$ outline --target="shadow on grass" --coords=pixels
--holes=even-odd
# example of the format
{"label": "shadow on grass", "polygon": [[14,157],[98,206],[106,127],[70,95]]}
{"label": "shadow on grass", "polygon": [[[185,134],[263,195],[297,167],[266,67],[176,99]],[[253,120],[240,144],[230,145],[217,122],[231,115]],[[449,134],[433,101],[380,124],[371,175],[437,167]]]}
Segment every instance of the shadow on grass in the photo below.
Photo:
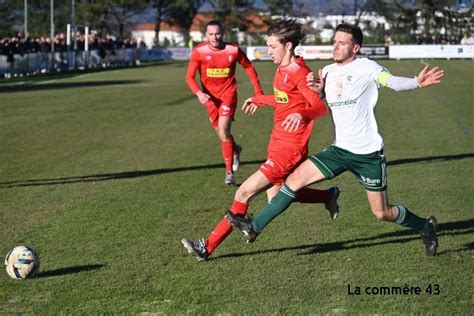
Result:
{"label": "shadow on grass", "polygon": [[[108,173],[87,175],[83,176],[54,178],[46,179],[35,179],[0,182],[0,188],[5,188],[31,186],[52,185],[57,185],[77,183],[103,181],[138,178],[141,177],[152,176],[170,173],[183,172],[198,170],[213,169],[221,169],[225,167],[223,163],[215,164],[193,166],[157,169],[137,171],[129,171],[117,173]],[[388,162],[388,165],[400,165],[410,163],[425,162],[444,161],[457,160],[469,158],[474,158],[474,153],[465,153],[463,154],[440,156],[435,156],[416,158],[401,159]],[[263,160],[254,160],[250,161],[242,161],[240,165],[258,165],[263,163]]]}
{"label": "shadow on grass", "polygon": [[98,73],[103,73],[120,70],[125,70],[141,68],[145,68],[161,66],[167,65],[174,64],[179,68],[186,66],[187,68],[187,63],[180,62],[174,61],[155,61],[153,62],[148,62],[144,63],[139,66],[121,66],[105,68],[90,68],[86,69],[66,70],[59,72],[47,73],[21,77],[12,78],[3,80],[4,79],[0,79],[0,87],[10,86],[15,84],[38,83],[59,79],[63,79],[72,78],[89,74]]}
{"label": "shadow on grass", "polygon": [[443,161],[458,160],[468,158],[474,158],[474,153],[466,153],[462,154],[453,155],[437,156],[433,156],[414,158],[399,159],[387,162],[387,165],[391,166],[400,165],[411,163],[424,162],[432,162]]}
{"label": "shadow on grass", "polygon": [[[258,255],[267,253],[291,251],[301,251],[297,255],[306,255],[326,253],[358,248],[364,248],[390,244],[400,244],[410,242],[416,240],[420,240],[420,247],[422,247],[421,243],[421,239],[418,233],[412,230],[403,230],[401,231],[391,232],[363,238],[325,243],[308,244],[291,247],[275,248],[250,252],[228,254],[214,257],[214,259],[221,258],[232,258],[246,256]],[[452,236],[474,234],[474,218],[469,220],[441,223],[438,226],[438,237],[441,237],[440,246],[442,249],[442,236]],[[444,250],[437,255],[451,255],[466,251],[473,251],[474,243],[468,243],[462,249],[450,250]]]}
{"label": "shadow on grass", "polygon": [[[226,166],[222,163],[215,164],[196,166],[168,168],[138,171],[132,171],[117,173],[110,173],[90,175],[74,177],[55,178],[49,179],[40,179],[22,180],[6,182],[0,182],[0,188],[5,187],[18,187],[27,186],[50,185],[65,184],[87,182],[105,181],[112,180],[128,179],[172,173],[198,170],[213,169],[221,169]],[[241,162],[241,165],[250,164],[260,164],[265,161],[255,160],[253,161]]]}
{"label": "shadow on grass", "polygon": [[141,80],[108,80],[106,81],[95,81],[73,82],[55,82],[40,84],[27,84],[4,86],[0,86],[0,93],[8,93],[30,91],[42,91],[46,90],[67,89],[79,88],[88,87],[98,87],[116,85],[122,85],[135,84],[145,82]]}
{"label": "shadow on grass", "polygon": [[38,278],[51,277],[78,273],[83,272],[91,271],[100,269],[106,265],[103,264],[94,264],[92,265],[76,266],[57,269],[55,270],[41,272],[35,277]]}
{"label": "shadow on grass", "polygon": [[179,98],[178,98],[169,102],[166,102],[166,105],[179,105],[183,103],[196,98],[195,95],[191,94],[189,94],[183,97]]}

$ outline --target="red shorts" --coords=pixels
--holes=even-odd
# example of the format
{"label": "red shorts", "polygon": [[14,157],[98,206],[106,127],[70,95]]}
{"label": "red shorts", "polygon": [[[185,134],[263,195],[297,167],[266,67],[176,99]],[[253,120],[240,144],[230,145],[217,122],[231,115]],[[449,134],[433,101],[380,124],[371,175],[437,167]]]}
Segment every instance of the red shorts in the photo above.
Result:
{"label": "red shorts", "polygon": [[281,185],[292,171],[307,158],[308,151],[307,148],[295,147],[283,147],[279,147],[269,148],[268,153],[267,159],[263,165],[259,169],[267,178],[269,181],[275,185]]}
{"label": "red shorts", "polygon": [[210,100],[205,104],[211,124],[215,127],[218,126],[218,118],[221,116],[233,118],[236,110],[237,104],[236,102],[233,103],[229,105],[223,104],[222,103],[218,104],[215,102],[211,100]]}

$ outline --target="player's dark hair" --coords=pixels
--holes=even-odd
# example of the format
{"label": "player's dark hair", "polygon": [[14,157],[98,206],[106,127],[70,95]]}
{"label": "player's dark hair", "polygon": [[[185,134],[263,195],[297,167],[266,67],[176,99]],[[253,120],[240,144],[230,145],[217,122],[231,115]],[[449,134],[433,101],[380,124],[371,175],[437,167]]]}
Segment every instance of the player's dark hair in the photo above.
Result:
{"label": "player's dark hair", "polygon": [[223,31],[224,31],[224,27],[222,23],[220,21],[216,20],[213,20],[209,21],[206,25],[206,31],[208,26],[219,26],[220,30]]}
{"label": "player's dark hair", "polygon": [[345,32],[351,34],[353,38],[353,41],[360,46],[362,46],[363,42],[363,35],[362,30],[358,26],[345,23],[340,23],[336,28],[336,32],[340,31],[341,32]]}
{"label": "player's dark hair", "polygon": [[273,36],[277,37],[280,43],[285,44],[289,42],[293,43],[293,49],[298,46],[300,42],[304,37],[305,35],[302,30],[302,25],[295,20],[297,19],[290,18],[288,19],[284,19],[279,21],[272,24],[267,31],[267,36]]}

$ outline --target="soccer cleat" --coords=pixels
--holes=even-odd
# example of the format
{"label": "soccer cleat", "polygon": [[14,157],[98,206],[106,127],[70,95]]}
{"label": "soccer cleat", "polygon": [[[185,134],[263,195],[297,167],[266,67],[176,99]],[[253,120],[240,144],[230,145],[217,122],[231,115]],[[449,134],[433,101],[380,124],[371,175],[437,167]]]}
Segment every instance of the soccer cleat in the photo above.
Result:
{"label": "soccer cleat", "polygon": [[328,212],[331,219],[334,220],[338,217],[339,213],[339,207],[337,203],[337,200],[340,194],[340,192],[339,188],[335,186],[336,187],[332,187],[327,190],[330,194],[331,192],[331,197],[329,202],[325,203],[325,207]]}
{"label": "soccer cleat", "polygon": [[234,214],[229,210],[226,213],[226,217],[229,222],[233,227],[235,229],[239,231],[242,235],[244,239],[247,243],[251,243],[254,242],[258,234],[254,229],[251,224],[252,222],[251,218],[247,218],[238,216]]}
{"label": "soccer cleat", "polygon": [[225,178],[224,182],[225,182],[226,185],[235,185],[235,183],[236,181],[234,176],[232,172],[227,172]]}
{"label": "soccer cleat", "polygon": [[233,172],[236,172],[238,169],[240,165],[240,154],[242,151],[242,146],[236,144],[235,147],[233,158],[233,163],[232,168]]}
{"label": "soccer cleat", "polygon": [[182,239],[182,243],[183,245],[186,249],[188,253],[195,256],[198,261],[207,261],[208,259],[209,255],[206,248],[204,239],[198,240],[200,241],[195,242],[191,240]]}
{"label": "soccer cleat", "polygon": [[423,241],[425,245],[426,254],[429,256],[436,256],[437,252],[438,245],[437,232],[437,221],[435,217],[434,216],[430,216],[427,218],[428,222],[428,228],[426,233],[422,233],[421,236]]}

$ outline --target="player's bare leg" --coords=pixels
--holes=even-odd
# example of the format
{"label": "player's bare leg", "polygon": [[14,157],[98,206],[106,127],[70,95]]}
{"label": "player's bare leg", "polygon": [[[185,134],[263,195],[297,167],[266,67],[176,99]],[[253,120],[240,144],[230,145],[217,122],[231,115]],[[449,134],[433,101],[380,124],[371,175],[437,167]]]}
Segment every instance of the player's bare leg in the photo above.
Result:
{"label": "player's bare leg", "polygon": [[375,217],[380,220],[395,222],[403,226],[412,228],[420,233],[425,246],[425,251],[428,256],[436,256],[438,246],[437,231],[437,222],[435,216],[430,216],[427,218],[422,218],[413,213],[406,207],[402,205],[390,205],[388,201],[388,196],[387,191],[377,192],[367,191],[367,195],[371,210]]}
{"label": "player's bare leg", "polygon": [[[296,195],[296,201],[303,203],[324,203],[329,216],[333,221],[339,216],[339,208],[337,200],[339,198],[340,192],[339,188],[335,186],[323,191],[305,187],[311,184],[318,183],[326,179],[326,178],[316,165],[312,161],[307,159],[291,174],[288,177],[285,182],[286,186],[295,192],[299,191]],[[308,196],[314,197],[307,202]]]}
{"label": "player's bare leg", "polygon": [[267,197],[267,201],[270,202],[274,196],[275,197],[277,195],[281,187],[280,185],[275,185],[271,187],[266,191]]}
{"label": "player's bare leg", "polygon": [[259,170],[257,170],[242,183],[237,190],[234,197],[234,200],[244,203],[248,203],[257,195],[272,186],[272,185],[266,176]]}
{"label": "player's bare leg", "polygon": [[[191,255],[195,256],[198,261],[206,261],[211,254],[227,237],[231,233],[233,229],[226,218],[224,218],[217,224],[206,240],[195,241],[183,239],[182,241],[183,245]],[[250,200],[265,189],[272,185],[266,177],[259,171],[257,171],[248,178],[239,188],[236,192],[232,205],[229,211],[236,216],[242,217],[246,214]]]}
{"label": "player's bare leg", "polygon": [[233,167],[234,147],[234,141],[231,132],[232,121],[232,117],[228,116],[220,116],[218,119],[218,124],[215,128],[218,137],[221,143],[222,154],[226,168],[226,174],[224,182],[228,185],[235,185],[235,178],[233,174]]}
{"label": "player's bare leg", "polygon": [[387,191],[377,192],[371,191],[367,191],[367,196],[370,207],[372,212],[377,219],[381,221],[395,221],[398,212],[395,206],[390,206],[388,202],[388,196]]}
{"label": "player's bare leg", "polygon": [[298,190],[310,184],[321,181],[326,178],[310,160],[306,160],[293,171],[288,177],[276,196],[273,197],[271,201],[257,216],[252,222],[248,219],[243,219],[235,216],[229,212],[226,215],[233,227],[240,231],[244,238],[248,242],[253,242],[258,234],[277,216],[288,208],[295,198]]}
{"label": "player's bare leg", "polygon": [[286,186],[295,192],[306,186],[323,181],[326,178],[313,162],[307,159],[296,168],[288,177],[285,182]]}

